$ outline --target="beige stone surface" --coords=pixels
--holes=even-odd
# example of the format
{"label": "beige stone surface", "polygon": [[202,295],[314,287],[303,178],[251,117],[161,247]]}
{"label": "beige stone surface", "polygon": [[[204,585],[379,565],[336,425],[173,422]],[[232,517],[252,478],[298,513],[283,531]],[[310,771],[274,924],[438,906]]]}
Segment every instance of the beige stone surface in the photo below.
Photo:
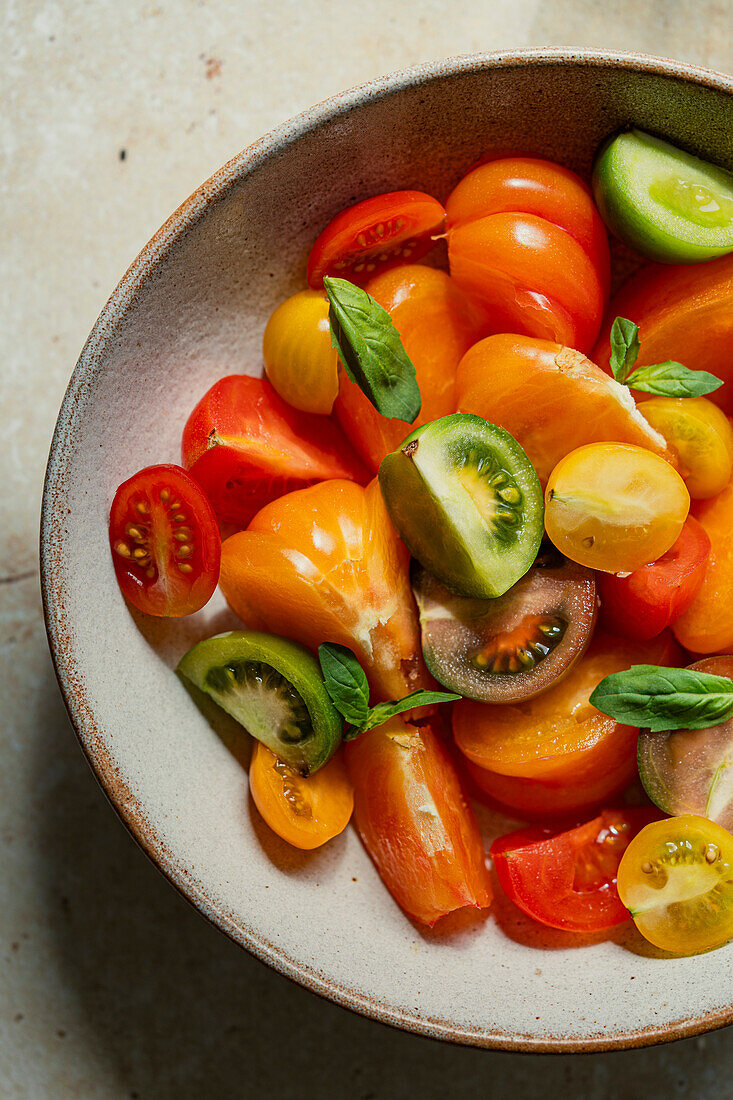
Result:
{"label": "beige stone surface", "polygon": [[320,1001],[261,966],[206,925],[149,865],[111,811],[80,755],[55,686],[40,616],[36,543],[41,480],[56,413],[77,354],[105,299],[132,258],[173,208],[228,157],[282,119],[341,89],[393,69],[448,54],[531,45],[571,45],[639,49],[730,71],[733,67],[733,6],[729,0],[649,0],[490,0],[424,0],[419,4],[314,0],[141,2],[4,0],[0,5],[0,222],[0,288],[3,329],[0,542],[0,1098],[48,1098],[353,1097],[359,1100],[411,1097],[553,1097],[724,1097],[733,1072],[730,1031],[647,1052],[549,1059],[456,1049],[393,1032]]}

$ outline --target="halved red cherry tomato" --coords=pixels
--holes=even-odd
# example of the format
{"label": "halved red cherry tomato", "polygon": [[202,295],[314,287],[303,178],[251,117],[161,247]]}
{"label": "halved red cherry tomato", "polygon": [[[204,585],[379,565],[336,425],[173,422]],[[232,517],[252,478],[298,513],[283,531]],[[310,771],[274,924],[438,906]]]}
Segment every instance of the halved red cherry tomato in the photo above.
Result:
{"label": "halved red cherry tomato", "polygon": [[710,540],[701,524],[689,515],[679,537],[670,550],[656,561],[625,576],[597,572],[596,579],[600,592],[603,622],[606,628],[616,633],[640,640],[646,640],[655,637],[684,613],[692,603],[702,584],[711,547]]}
{"label": "halved red cherry tomato", "polygon": [[117,488],[110,511],[109,536],[115,572],[122,592],[136,608],[148,614],[158,616],[181,617],[197,611],[207,603],[217,585],[219,574],[221,543],[216,517],[202,489],[181,467],[174,465],[154,465],[141,470]]}
{"label": "halved red cherry tomato", "polygon": [[456,772],[443,744],[428,725],[419,729],[398,717],[346,744],[346,763],[354,788],[354,819],[360,835],[383,880],[399,905],[414,919],[429,926],[452,911],[466,907],[488,907],[492,894],[483,846],[475,818],[465,798]]}
{"label": "halved red cherry tomato", "polygon": [[284,402],[266,379],[232,374],[211,387],[194,409],[185,425],[182,443],[183,463],[204,489],[219,519],[244,527],[265,504],[280,496],[326,479],[341,478],[363,482],[369,477],[337,424],[327,417],[298,411]]}
{"label": "halved red cherry tomato", "polygon": [[538,828],[521,829],[496,840],[490,850],[500,884],[510,899],[529,916],[547,926],[573,932],[588,933],[604,930],[629,919],[629,913],[619,899],[616,883],[620,859],[633,838],[645,826],[659,817],[658,811],[642,809],[603,810],[599,816],[581,826],[553,836],[550,830]]}
{"label": "halved red cherry tomato", "polygon": [[362,201],[337,214],[321,233],[313,245],[308,262],[307,276],[310,287],[321,288],[326,275],[340,277],[361,285],[374,276],[400,264],[418,260],[433,247],[435,238],[442,233],[446,212],[437,200],[422,192],[406,190],[383,194]]}

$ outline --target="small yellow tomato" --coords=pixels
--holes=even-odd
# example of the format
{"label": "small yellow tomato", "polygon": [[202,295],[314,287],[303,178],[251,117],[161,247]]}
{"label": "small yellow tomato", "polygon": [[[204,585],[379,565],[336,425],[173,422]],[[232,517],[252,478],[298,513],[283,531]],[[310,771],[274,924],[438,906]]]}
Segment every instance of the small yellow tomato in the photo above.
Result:
{"label": "small yellow tomato", "polygon": [[647,940],[661,949],[679,954],[694,954],[720,946],[733,937],[733,836],[719,824],[697,815],[684,815],[651,823],[641,830],[627,847],[618,868],[617,887],[621,901],[629,910],[638,929]]}
{"label": "small yellow tomato", "polygon": [[658,455],[644,448],[622,443],[592,443],[576,449],[564,457],[551,472],[545,495],[545,526],[549,538],[565,556],[582,565],[607,572],[628,573],[656,560],[669,550],[678,538],[689,510],[690,497],[683,480],[670,464]]}
{"label": "small yellow tomato", "polygon": [[288,403],[301,411],[329,415],[338,392],[338,354],[332,347],[328,317],[329,305],[324,293],[314,290],[304,290],[293,295],[278,306],[270,317],[264,333],[263,346],[266,374],[276,391]]}
{"label": "small yellow tomato", "polygon": [[654,397],[644,402],[640,409],[646,419],[664,438],[679,457],[680,470],[692,498],[705,499],[717,495],[729,482],[733,468],[733,427],[723,411],[705,397],[685,398]]}
{"label": "small yellow tomato", "polygon": [[307,778],[301,776],[279,760],[263,743],[257,742],[254,746],[249,773],[250,792],[257,808],[268,826],[288,843],[300,849],[310,850],[318,847],[342,832],[350,820],[354,803],[353,787],[348,777],[340,750],[325,766]]}

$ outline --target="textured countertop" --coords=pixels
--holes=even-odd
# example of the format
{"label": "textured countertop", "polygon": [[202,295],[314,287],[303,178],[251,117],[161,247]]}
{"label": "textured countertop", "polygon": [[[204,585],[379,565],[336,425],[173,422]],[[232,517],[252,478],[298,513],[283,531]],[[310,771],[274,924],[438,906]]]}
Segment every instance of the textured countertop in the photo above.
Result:
{"label": "textured countertop", "polygon": [[3,326],[0,551],[0,1097],[64,1100],[341,1097],[357,1100],[476,1097],[716,1097],[732,1096],[733,1033],[726,1031],[661,1048],[617,1054],[543,1058],[455,1048],[396,1032],[327,1004],[270,971],[229,942],[186,905],[141,854],[104,799],[78,749],[55,684],[41,618],[37,571],[37,527],[43,471],[56,413],[76,358],[97,314],[129,262],[171,211],[227,158],[285,118],[336,91],[397,68],[451,54],[533,45],[590,46],[647,51],[730,71],[733,67],[732,0],[605,0],[424,0],[419,4],[317,0],[230,0],[47,2],[2,0],[0,14],[3,65],[0,71],[0,217],[3,223],[0,281]]}

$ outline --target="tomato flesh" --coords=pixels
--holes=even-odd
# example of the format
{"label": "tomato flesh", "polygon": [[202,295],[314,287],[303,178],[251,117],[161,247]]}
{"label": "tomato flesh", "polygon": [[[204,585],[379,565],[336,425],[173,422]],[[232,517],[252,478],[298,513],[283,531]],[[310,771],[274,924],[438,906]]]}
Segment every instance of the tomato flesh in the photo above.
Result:
{"label": "tomato flesh", "polygon": [[730,651],[733,646],[733,538],[733,480],[713,499],[696,502],[693,511],[694,516],[704,529],[710,541],[710,549],[701,586],[687,610],[674,622],[673,631],[679,642],[693,653],[712,654]]}
{"label": "tomato flesh", "polygon": [[284,840],[298,849],[309,850],[319,847],[343,831],[348,823],[353,809],[353,790],[345,768],[342,754],[338,753],[325,766],[306,779],[282,762],[261,741],[254,745],[249,774],[250,793],[264,821]]}
{"label": "tomato flesh", "polygon": [[619,897],[616,884],[620,859],[634,836],[658,814],[654,811],[637,809],[603,810],[600,815],[587,823],[554,836],[542,829],[524,829],[500,838],[492,845],[491,854],[500,884],[510,899],[530,917],[549,927],[580,933],[591,933],[612,927],[629,919],[629,914]]}
{"label": "tomato flesh", "polygon": [[200,486],[180,467],[173,465],[156,465],[141,470],[119,487],[112,502],[109,525],[109,536],[115,573],[123,594],[139,610],[155,616],[178,617],[194,613],[207,603],[218,583],[221,546],[218,526],[212,509]]}
{"label": "tomato flesh", "polygon": [[358,737],[346,745],[347,766],[354,786],[356,827],[387,888],[405,912],[420,923],[431,926],[442,917],[462,907],[488,907],[492,895],[482,842],[474,815],[465,798],[457,775],[443,744],[428,725],[418,729],[399,718]]}
{"label": "tomato flesh", "polygon": [[405,190],[378,195],[358,203],[337,214],[317,238],[309,255],[307,277],[309,286],[316,289],[322,287],[324,276],[336,276],[361,286],[374,276],[401,264],[415,262],[427,253],[443,230],[445,210],[437,200],[420,191]]}
{"label": "tomato flesh", "polygon": [[692,603],[702,584],[711,543],[704,529],[697,520],[689,515],[679,537],[672,547],[659,559],[625,576],[602,573],[595,575],[599,586],[604,626],[613,632],[641,640],[654,638],[681,616]]}

